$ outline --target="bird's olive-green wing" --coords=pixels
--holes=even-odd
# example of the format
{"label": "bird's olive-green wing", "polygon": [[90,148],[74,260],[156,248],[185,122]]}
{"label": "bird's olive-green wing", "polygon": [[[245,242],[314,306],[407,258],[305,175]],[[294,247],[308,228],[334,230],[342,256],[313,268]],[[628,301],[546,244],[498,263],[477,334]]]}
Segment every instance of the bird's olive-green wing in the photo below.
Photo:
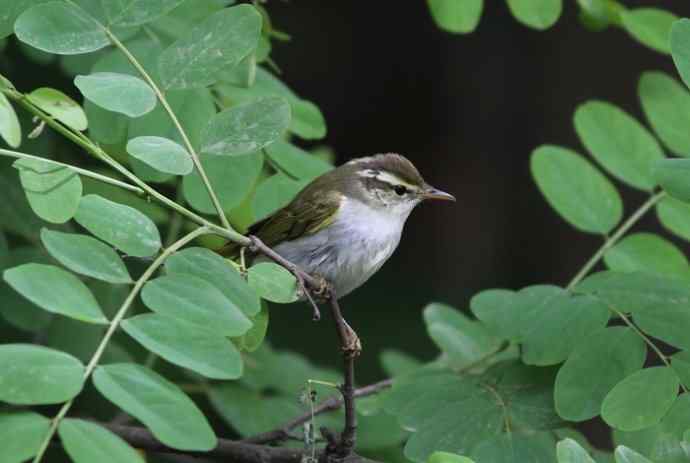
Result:
{"label": "bird's olive-green wing", "polygon": [[[306,190],[300,194],[288,205],[271,216],[251,226],[247,233],[259,237],[266,245],[273,247],[284,241],[290,241],[305,235],[313,234],[326,227],[333,222],[341,202],[341,193],[334,191],[320,195],[312,195]],[[231,243],[220,251],[224,256],[235,257],[239,251],[238,245]]]}

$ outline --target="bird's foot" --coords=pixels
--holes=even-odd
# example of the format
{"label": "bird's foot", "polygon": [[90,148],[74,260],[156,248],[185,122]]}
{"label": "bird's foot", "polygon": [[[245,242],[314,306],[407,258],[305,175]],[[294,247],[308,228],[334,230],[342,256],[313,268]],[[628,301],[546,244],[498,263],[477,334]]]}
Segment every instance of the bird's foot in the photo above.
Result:
{"label": "bird's foot", "polygon": [[320,311],[316,302],[312,294],[312,290],[308,288],[304,278],[301,274],[301,270],[293,273],[297,281],[298,289],[298,295],[306,297],[306,298],[312,307],[312,321],[319,321],[321,317]]}
{"label": "bird's foot", "polygon": [[346,356],[354,358],[358,357],[361,353],[362,349],[362,345],[360,339],[355,331],[343,320],[345,328],[345,332],[344,341],[342,348],[343,352]]}

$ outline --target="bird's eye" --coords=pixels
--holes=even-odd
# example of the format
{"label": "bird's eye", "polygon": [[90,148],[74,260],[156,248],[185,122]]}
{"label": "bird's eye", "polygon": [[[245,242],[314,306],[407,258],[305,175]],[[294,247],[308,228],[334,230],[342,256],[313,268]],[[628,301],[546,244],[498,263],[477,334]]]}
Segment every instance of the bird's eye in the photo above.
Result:
{"label": "bird's eye", "polygon": [[407,189],[405,186],[401,185],[396,185],[394,188],[395,193],[399,196],[402,196],[406,194],[408,190]]}

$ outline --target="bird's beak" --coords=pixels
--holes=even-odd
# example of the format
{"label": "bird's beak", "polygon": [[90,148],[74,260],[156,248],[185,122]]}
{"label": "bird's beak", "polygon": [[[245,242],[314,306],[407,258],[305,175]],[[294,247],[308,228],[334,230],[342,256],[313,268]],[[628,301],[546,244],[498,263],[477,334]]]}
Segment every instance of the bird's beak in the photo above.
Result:
{"label": "bird's beak", "polygon": [[436,188],[429,186],[424,191],[422,195],[423,199],[452,201],[455,202],[456,198],[452,195]]}

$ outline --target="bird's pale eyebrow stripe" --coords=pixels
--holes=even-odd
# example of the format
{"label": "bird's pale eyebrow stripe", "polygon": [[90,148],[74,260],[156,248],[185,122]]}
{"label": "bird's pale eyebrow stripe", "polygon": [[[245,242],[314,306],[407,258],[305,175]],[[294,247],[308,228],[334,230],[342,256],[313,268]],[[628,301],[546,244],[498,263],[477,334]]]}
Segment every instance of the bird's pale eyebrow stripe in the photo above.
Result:
{"label": "bird's pale eyebrow stripe", "polygon": [[371,178],[374,178],[384,183],[388,184],[392,186],[396,186],[401,185],[413,190],[417,189],[417,187],[403,180],[397,176],[389,172],[371,169],[358,172],[360,176]]}

